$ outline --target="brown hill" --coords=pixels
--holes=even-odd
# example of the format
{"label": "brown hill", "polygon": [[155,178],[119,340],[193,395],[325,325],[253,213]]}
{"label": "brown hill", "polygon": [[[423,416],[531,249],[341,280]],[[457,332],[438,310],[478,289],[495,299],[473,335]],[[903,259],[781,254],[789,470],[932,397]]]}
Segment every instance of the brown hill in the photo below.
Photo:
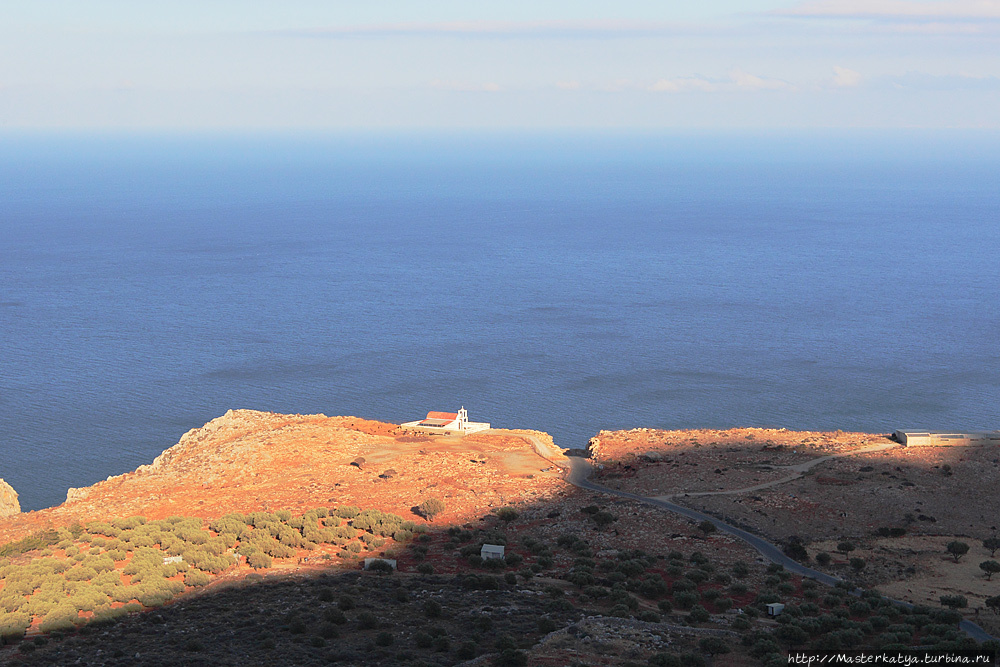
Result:
{"label": "brown hill", "polygon": [[148,465],[84,488],[69,489],[66,503],[53,508],[0,518],[0,543],[12,541],[43,528],[65,526],[73,522],[139,515],[155,520],[174,515],[196,515],[209,519],[231,512],[290,510],[296,512],[323,505],[358,505],[416,518],[410,509],[431,496],[443,499],[447,508],[439,517],[447,521],[463,521],[486,512],[492,507],[547,497],[568,488],[550,462],[538,455],[524,434],[551,440],[546,434],[497,430],[466,437],[426,435],[404,432],[396,425],[350,417],[328,417],[324,415],[287,415],[247,410],[232,410],[202,427],[190,431]]}

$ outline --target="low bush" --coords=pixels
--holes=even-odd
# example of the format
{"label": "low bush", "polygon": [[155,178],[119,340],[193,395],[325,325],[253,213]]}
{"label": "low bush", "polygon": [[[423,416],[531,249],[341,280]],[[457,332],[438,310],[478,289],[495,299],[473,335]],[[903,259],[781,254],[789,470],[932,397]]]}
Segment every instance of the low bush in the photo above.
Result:
{"label": "low bush", "polygon": [[329,608],[324,611],[323,616],[327,622],[339,625],[345,624],[347,622],[347,618],[341,609],[335,608]]}
{"label": "low bush", "polygon": [[359,627],[364,630],[379,628],[380,623],[378,618],[372,613],[366,611],[358,615],[357,620]]}
{"label": "low bush", "polygon": [[203,571],[197,570],[190,570],[185,574],[184,581],[185,585],[193,587],[198,587],[207,585],[211,581],[211,577]]}
{"label": "low bush", "polygon": [[67,601],[58,605],[46,614],[43,618],[39,628],[43,632],[66,631],[74,630],[76,625],[80,620],[78,610]]}
{"label": "low bush", "polygon": [[17,639],[23,637],[31,622],[31,618],[30,614],[19,611],[14,612],[0,612],[0,644],[4,640]]}
{"label": "low bush", "polygon": [[66,572],[65,577],[67,581],[88,581],[96,577],[98,573],[94,568],[90,567],[78,566]]}
{"label": "low bush", "polygon": [[701,623],[709,621],[711,616],[707,610],[700,605],[695,605],[688,614],[688,619],[690,622]]}
{"label": "low bush", "polygon": [[699,600],[698,594],[693,592],[682,592],[674,595],[674,601],[681,609],[691,609]]}
{"label": "low bush", "polygon": [[360,512],[359,508],[352,506],[343,506],[331,511],[335,516],[349,520],[355,518]]}
{"label": "low bush", "polygon": [[254,569],[263,569],[270,568],[273,562],[271,556],[260,551],[254,551],[247,556],[247,564]]}

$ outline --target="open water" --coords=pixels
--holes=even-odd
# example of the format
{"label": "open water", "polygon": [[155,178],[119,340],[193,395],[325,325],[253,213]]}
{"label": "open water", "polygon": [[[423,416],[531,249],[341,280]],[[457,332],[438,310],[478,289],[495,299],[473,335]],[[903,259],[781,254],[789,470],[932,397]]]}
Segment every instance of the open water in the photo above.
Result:
{"label": "open water", "polygon": [[233,408],[353,415],[398,422],[465,405],[472,419],[549,431],[560,445],[582,447],[599,429],[764,426],[885,432],[898,427],[999,429],[1000,349],[1000,138],[993,132],[854,132],[833,134],[630,134],[134,135],[0,135],[0,474],[18,490],[26,510],[60,503],[68,486],[83,486],[148,462],[187,431]]}

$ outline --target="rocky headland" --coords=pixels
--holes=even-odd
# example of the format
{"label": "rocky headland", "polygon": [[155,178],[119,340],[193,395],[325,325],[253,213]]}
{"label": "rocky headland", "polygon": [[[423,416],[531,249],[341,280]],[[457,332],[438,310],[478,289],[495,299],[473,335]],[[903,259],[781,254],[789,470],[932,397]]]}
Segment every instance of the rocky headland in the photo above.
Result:
{"label": "rocky headland", "polygon": [[[356,418],[233,410],[184,435],[149,464],[87,487],[68,489],[66,503],[20,514],[16,492],[0,480],[0,643],[0,663],[12,659],[27,664],[275,664],[436,664],[602,665],[667,664],[779,664],[786,641],[772,620],[757,619],[767,600],[780,599],[794,611],[794,627],[818,633],[812,643],[830,647],[847,630],[862,647],[887,642],[878,629],[893,622],[896,643],[927,645],[919,629],[930,614],[944,642],[959,642],[958,612],[939,611],[941,595],[967,599],[967,614],[995,633],[1000,627],[986,611],[998,583],[976,573],[1000,509],[994,489],[1000,478],[1000,458],[994,448],[902,448],[882,435],[773,429],[600,431],[588,445],[594,481],[606,488],[687,505],[763,536],[812,568],[932,609],[915,613],[911,636],[906,615],[879,611],[874,593],[861,605],[843,589],[816,591],[817,584],[768,564],[753,548],[729,534],[633,499],[572,486],[562,476],[567,460],[545,432],[499,429],[463,437],[410,432],[396,425]],[[392,560],[392,577],[361,571],[365,558]],[[482,560],[482,544],[506,545],[502,563]],[[971,556],[961,563],[946,552],[953,541],[966,542]],[[827,619],[818,631],[810,617]]]}

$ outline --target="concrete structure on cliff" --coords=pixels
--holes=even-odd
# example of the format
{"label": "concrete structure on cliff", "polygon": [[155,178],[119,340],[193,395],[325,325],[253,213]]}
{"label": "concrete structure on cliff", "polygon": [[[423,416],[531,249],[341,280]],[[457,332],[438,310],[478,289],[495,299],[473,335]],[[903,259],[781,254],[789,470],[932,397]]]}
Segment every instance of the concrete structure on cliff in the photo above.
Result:
{"label": "concrete structure on cliff", "polygon": [[1000,445],[1000,431],[963,433],[905,430],[897,430],[893,433],[895,439],[904,446],[951,446],[958,445],[991,444]]}
{"label": "concrete structure on cliff", "polygon": [[404,423],[400,426],[405,428],[437,433],[460,434],[474,433],[490,429],[490,423],[468,421],[468,413],[463,406],[457,413],[430,411],[423,420]]}

